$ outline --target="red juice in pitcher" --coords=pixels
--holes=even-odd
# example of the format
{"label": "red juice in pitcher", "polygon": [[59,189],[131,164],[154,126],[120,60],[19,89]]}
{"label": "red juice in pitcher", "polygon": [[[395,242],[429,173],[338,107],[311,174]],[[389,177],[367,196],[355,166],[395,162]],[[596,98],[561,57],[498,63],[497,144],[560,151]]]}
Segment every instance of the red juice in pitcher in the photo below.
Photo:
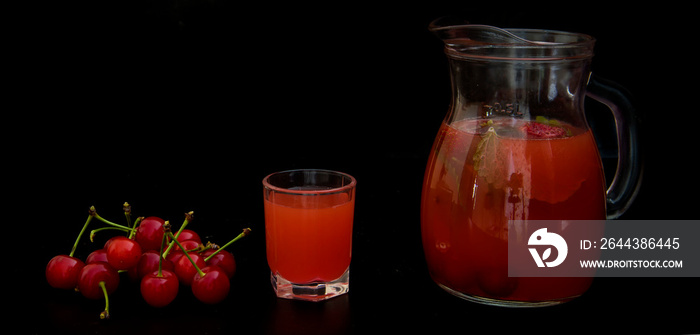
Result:
{"label": "red juice in pitcher", "polygon": [[488,299],[529,302],[548,301],[567,301],[585,292],[592,281],[591,277],[569,278],[546,278],[508,277],[508,220],[602,220],[606,218],[605,185],[601,162],[593,135],[589,129],[582,129],[539,117],[531,122],[515,118],[481,119],[468,119],[442,125],[431,152],[422,190],[421,219],[423,246],[430,273],[434,281],[453,294],[467,298]]}

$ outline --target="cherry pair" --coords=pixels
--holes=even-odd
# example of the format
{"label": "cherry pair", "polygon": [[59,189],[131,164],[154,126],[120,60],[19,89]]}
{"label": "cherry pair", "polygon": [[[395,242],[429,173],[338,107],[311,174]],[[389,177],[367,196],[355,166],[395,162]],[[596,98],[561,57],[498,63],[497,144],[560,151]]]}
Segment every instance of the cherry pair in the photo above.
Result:
{"label": "cherry pair", "polygon": [[199,246],[191,252],[177,236],[172,234],[169,222],[166,221],[163,227],[165,234],[163,242],[167,236],[179,249],[171,259],[175,259],[173,271],[162,269],[162,265],[167,260],[167,250],[161,255],[158,270],[147,275],[141,280],[141,292],[146,302],[155,307],[161,307],[170,303],[176,296],[180,284],[191,287],[193,295],[201,302],[209,304],[215,304],[225,299],[230,290],[230,279],[235,273],[236,266],[234,256],[223,249],[239,239],[249,234],[251,230],[247,228],[235,238],[217,250],[209,249],[199,254]]}
{"label": "cherry pair", "polygon": [[[169,237],[177,244],[180,249],[184,251],[182,257],[179,258],[175,266],[175,272],[180,280],[186,285],[191,286],[194,296],[202,302],[212,304],[220,302],[228,295],[230,288],[230,279],[222,268],[216,265],[207,265],[204,257],[197,253],[193,253],[187,252],[185,248],[169,230],[166,225],[166,231]],[[249,230],[245,230],[241,235],[245,236]],[[186,265],[188,261],[191,266]]]}

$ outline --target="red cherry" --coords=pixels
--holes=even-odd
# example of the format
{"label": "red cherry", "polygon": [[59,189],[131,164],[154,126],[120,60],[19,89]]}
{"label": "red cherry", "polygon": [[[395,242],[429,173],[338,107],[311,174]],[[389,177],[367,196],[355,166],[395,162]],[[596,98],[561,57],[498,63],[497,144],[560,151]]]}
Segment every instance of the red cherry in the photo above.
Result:
{"label": "red cherry", "polygon": [[192,291],[195,297],[203,303],[212,304],[220,302],[228,295],[230,288],[230,280],[226,275],[222,269],[216,266],[208,266],[201,269],[205,276],[201,276],[200,273],[196,273],[192,282]]}
{"label": "red cherry", "polygon": [[108,262],[107,258],[106,249],[98,249],[89,254],[86,259],[85,263],[88,264],[98,262]]}
{"label": "red cherry", "polygon": [[200,269],[206,266],[206,264],[203,257],[196,253],[187,253],[190,257],[195,263],[197,267],[193,266],[191,261],[186,257],[180,257],[176,263],[175,262],[174,271],[175,273],[180,280],[180,283],[184,285],[191,286],[194,276],[197,272],[197,268],[201,268]]}
{"label": "red cherry", "polygon": [[163,219],[156,217],[147,217],[140,222],[136,232],[135,239],[141,246],[144,251],[151,250],[160,250],[162,240],[164,233],[163,226],[165,221]]}
{"label": "red cherry", "polygon": [[169,253],[166,257],[166,259],[170,261],[175,265],[177,262],[184,254],[183,252],[178,250],[179,251],[173,251]]}
{"label": "red cherry", "polygon": [[[183,247],[185,248],[185,251],[189,251],[198,249],[201,245],[198,241],[194,240],[190,240],[182,241],[178,240],[182,246]],[[173,250],[177,251],[181,248],[177,245],[175,245]]]}
{"label": "red cherry", "polygon": [[109,246],[113,240],[114,239],[110,239],[108,240],[107,240],[103,246],[103,249],[106,250],[107,250]]}
{"label": "red cherry", "polygon": [[135,241],[123,236],[118,236],[111,239],[106,243],[108,244],[107,251],[107,257],[109,264],[118,270],[126,270],[132,268],[137,265],[142,253],[142,250],[139,244]]}
{"label": "red cherry", "polygon": [[77,287],[80,274],[85,265],[84,262],[77,258],[66,255],[57,255],[48,262],[46,269],[46,277],[50,286],[61,289],[73,289]]}
{"label": "red cherry", "polygon": [[[230,279],[235,275],[236,267],[236,262],[233,254],[225,250],[221,250],[215,255],[206,262],[209,266],[214,265],[220,267],[225,273]],[[201,254],[206,259],[216,251],[210,249]]]}
{"label": "red cherry", "polygon": [[100,262],[85,265],[80,273],[78,284],[78,288],[82,295],[90,299],[99,299],[104,297],[104,294],[99,284],[100,282],[104,282],[108,295],[114,292],[118,286],[119,282],[119,276],[117,270],[108,263]]}
{"label": "red cherry", "polygon": [[192,240],[196,241],[201,244],[201,239],[199,235],[194,231],[189,229],[183,229],[177,238],[178,241],[182,243],[184,241]]}
{"label": "red cherry", "polygon": [[154,307],[163,307],[174,301],[179,289],[179,279],[173,272],[165,269],[161,270],[161,276],[158,276],[158,272],[157,270],[144,276],[141,281],[140,288],[142,296],[148,304]]}
{"label": "red cherry", "polygon": [[[136,267],[138,279],[142,279],[146,275],[158,270],[160,259],[160,254],[155,251],[147,251],[142,254]],[[162,270],[168,270],[172,271],[174,269],[174,265],[169,259],[164,259],[162,265]]]}

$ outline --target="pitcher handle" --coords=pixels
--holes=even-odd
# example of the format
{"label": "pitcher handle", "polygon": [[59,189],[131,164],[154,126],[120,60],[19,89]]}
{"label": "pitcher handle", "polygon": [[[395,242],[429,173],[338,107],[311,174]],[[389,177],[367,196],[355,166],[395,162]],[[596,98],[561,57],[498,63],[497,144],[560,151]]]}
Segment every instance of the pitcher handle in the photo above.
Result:
{"label": "pitcher handle", "polygon": [[615,119],[617,132],[618,158],[615,175],[607,191],[607,219],[615,219],[622,215],[631,205],[639,190],[643,173],[643,167],[642,152],[640,146],[640,120],[631,101],[630,94],[618,84],[591,74],[587,88],[587,96],[604,104],[611,110]]}

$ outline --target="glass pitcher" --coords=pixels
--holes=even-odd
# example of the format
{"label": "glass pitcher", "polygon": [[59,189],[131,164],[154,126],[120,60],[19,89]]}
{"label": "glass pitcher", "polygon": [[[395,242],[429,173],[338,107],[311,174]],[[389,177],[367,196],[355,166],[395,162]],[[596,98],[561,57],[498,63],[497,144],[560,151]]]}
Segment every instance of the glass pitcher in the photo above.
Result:
{"label": "glass pitcher", "polygon": [[[593,53],[594,39],[586,35],[566,32],[528,29],[501,29],[490,26],[446,23],[444,18],[431,23],[430,30],[443,40],[449,63],[452,87],[451,105],[433,145],[424,178],[421,206],[421,229],[424,252],[431,277],[443,289],[464,299],[493,305],[510,306],[544,306],[568,301],[584,293],[592,281],[591,277],[543,278],[509,277],[507,266],[509,223],[513,220],[602,220],[616,218],[626,210],[637,192],[642,172],[638,142],[638,123],[628,97],[613,84],[591,75],[590,64]],[[612,109],[617,126],[618,142],[618,165],[614,180],[607,189],[601,160],[595,140],[584,114],[584,99],[586,95],[602,102]]]}

